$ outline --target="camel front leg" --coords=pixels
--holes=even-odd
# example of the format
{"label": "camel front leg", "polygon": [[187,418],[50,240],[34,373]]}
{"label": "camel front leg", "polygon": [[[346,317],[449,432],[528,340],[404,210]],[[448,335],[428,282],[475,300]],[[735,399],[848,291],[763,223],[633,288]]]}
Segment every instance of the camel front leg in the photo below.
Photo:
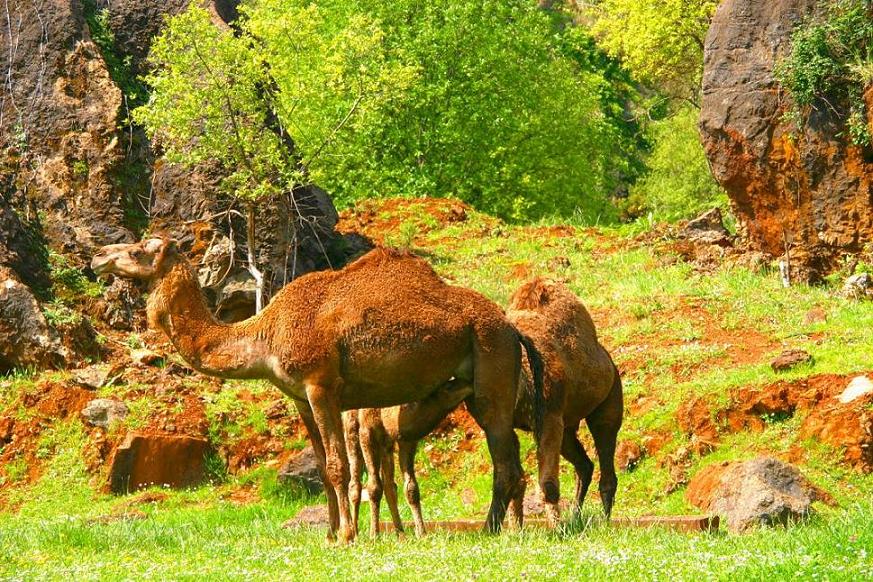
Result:
{"label": "camel front leg", "polygon": [[316,462],[323,485],[327,501],[329,518],[328,541],[334,541],[339,524],[339,517],[336,492],[330,485],[326,469],[326,454],[321,435],[319,431],[311,408],[307,402],[295,400],[295,404],[307,430],[316,458]]}
{"label": "camel front leg", "polygon": [[404,487],[407,501],[412,511],[416,535],[420,537],[425,534],[425,526],[422,514],[420,496],[420,491],[415,472],[414,466],[414,462],[418,441],[400,441],[398,444],[398,453],[400,468],[404,478]]}
{"label": "camel front leg", "polygon": [[320,435],[324,444],[326,456],[326,474],[328,483],[335,491],[339,515],[338,538],[339,543],[349,543],[355,539],[355,529],[352,522],[348,488],[350,474],[349,465],[344,436],[338,390],[334,387],[330,389],[318,384],[306,384],[306,393]]}
{"label": "camel front leg", "polygon": [[394,447],[393,443],[387,445],[383,453],[382,462],[382,481],[385,495],[396,533],[402,533],[404,530],[398,507],[397,484],[395,478]]}

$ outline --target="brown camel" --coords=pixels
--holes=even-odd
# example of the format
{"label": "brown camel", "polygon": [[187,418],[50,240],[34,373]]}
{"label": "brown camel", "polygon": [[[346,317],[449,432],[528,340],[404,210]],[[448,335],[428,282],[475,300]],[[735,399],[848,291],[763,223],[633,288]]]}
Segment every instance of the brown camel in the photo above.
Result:
{"label": "brown camel", "polygon": [[419,489],[414,470],[414,459],[417,443],[434,429],[441,420],[474,391],[468,382],[452,381],[423,400],[403,405],[379,409],[373,408],[347,411],[343,414],[351,473],[350,494],[353,520],[356,525],[361,493],[362,459],[366,466],[368,474],[367,489],[371,511],[370,532],[373,537],[377,536],[380,530],[379,516],[381,499],[384,491],[396,532],[404,531],[397,503],[397,487],[394,477],[395,472],[394,457],[395,444],[399,445],[401,470],[403,474],[406,497],[412,510],[416,534],[420,536],[426,532],[421,510]]}
{"label": "brown camel", "polygon": [[[593,322],[584,306],[565,285],[538,277],[520,287],[511,298],[507,316],[517,328],[525,353],[515,410],[514,427],[526,430],[534,430],[537,448],[540,487],[546,502],[549,522],[556,526],[559,516],[558,458],[562,455],[573,465],[576,472],[575,508],[580,508],[592,479],[593,466],[577,436],[579,425],[585,419],[594,438],[601,469],[600,492],[605,514],[610,516],[617,484],[614,466],[614,455],[617,433],[622,423],[623,397],[620,377],[608,353],[598,342]],[[422,534],[420,498],[414,471],[414,459],[417,443],[457,405],[451,397],[441,401],[432,397],[430,401],[386,409],[358,416],[362,448],[380,446],[366,442],[366,430],[382,433],[381,425],[403,416],[402,429],[388,430],[389,438],[398,441],[400,464],[405,477],[407,498],[416,519],[416,532]],[[510,507],[510,520],[518,526],[521,522],[521,502],[517,498]],[[468,408],[476,418],[479,414],[474,401],[468,401]],[[462,386],[457,394],[458,402],[463,394]]]}
{"label": "brown camel", "polygon": [[[549,520],[555,525],[559,517],[559,455],[573,464],[576,474],[575,508],[580,508],[592,479],[593,465],[577,436],[581,420],[585,420],[593,437],[600,466],[599,489],[605,515],[610,517],[617,485],[614,461],[617,434],[623,418],[623,392],[619,373],[607,351],[599,343],[592,319],[580,300],[563,284],[543,278],[536,278],[521,286],[510,299],[507,316],[520,332],[531,339],[545,368],[543,403],[534,402],[535,392],[520,386],[514,424],[518,428],[528,429],[542,426],[537,441],[539,483],[547,507]],[[532,381],[524,365],[520,382],[527,385]],[[521,511],[521,506],[514,501],[510,511],[516,513]]]}
{"label": "brown camel", "polygon": [[355,538],[348,493],[349,467],[341,415],[341,410],[391,406],[424,399],[453,378],[470,383],[493,463],[492,502],[486,522],[487,531],[499,532],[509,501],[523,496],[524,484],[512,415],[520,364],[519,338],[499,307],[476,292],[445,284],[426,262],[411,255],[383,249],[373,250],[340,271],[310,273],[285,286],[260,313],[240,323],[220,324],[208,308],[196,277],[173,240],[154,236],[138,243],[103,246],[93,258],[91,268],[97,274],[109,273],[151,282],[147,308],[149,324],[163,330],[184,359],[201,373],[226,378],[266,378],[295,400],[321,465],[331,518],[331,531],[344,543]]}

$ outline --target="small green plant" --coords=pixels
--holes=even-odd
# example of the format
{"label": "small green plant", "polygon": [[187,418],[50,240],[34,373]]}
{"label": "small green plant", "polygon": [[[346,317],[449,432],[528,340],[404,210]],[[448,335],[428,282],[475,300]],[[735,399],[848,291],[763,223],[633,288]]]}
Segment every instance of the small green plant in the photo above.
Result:
{"label": "small green plant", "polygon": [[78,300],[83,296],[95,298],[100,297],[105,289],[100,281],[93,282],[88,279],[81,270],[72,265],[66,257],[53,251],[49,251],[50,276],[52,284],[52,292],[55,298],[65,303],[72,303]]}
{"label": "small green plant", "polygon": [[139,334],[135,333],[130,333],[125,340],[125,344],[128,348],[132,350],[141,349],[145,347],[143,342]]}
{"label": "small green plant", "polygon": [[74,175],[78,178],[83,179],[88,177],[89,173],[89,163],[85,160],[75,160],[72,165],[72,171]]}
{"label": "small green plant", "polygon": [[218,451],[213,448],[209,448],[204,457],[204,465],[206,477],[210,484],[220,484],[225,482],[228,477],[228,471],[226,461]]}
{"label": "small green plant", "polygon": [[27,463],[24,457],[19,457],[5,464],[6,480],[8,482],[15,483],[21,481],[27,474]]}
{"label": "small green plant", "polygon": [[55,300],[42,306],[42,310],[47,322],[54,327],[60,327],[75,326],[81,323],[83,319],[83,315],[75,311],[59,300]]}

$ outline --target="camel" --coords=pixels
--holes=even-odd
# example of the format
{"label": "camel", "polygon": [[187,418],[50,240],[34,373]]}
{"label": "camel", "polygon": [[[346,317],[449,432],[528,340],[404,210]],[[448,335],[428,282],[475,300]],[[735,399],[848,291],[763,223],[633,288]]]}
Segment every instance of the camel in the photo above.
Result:
{"label": "camel", "polygon": [[[550,523],[556,525],[559,518],[559,457],[563,456],[573,465],[576,475],[575,510],[580,509],[593,476],[593,464],[577,436],[581,420],[585,420],[593,437],[600,467],[599,489],[605,517],[610,518],[617,486],[614,458],[617,434],[623,419],[623,393],[620,375],[609,354],[599,342],[593,321],[582,303],[564,284],[544,278],[535,278],[521,286],[510,299],[506,315],[520,333],[531,339],[545,367],[543,402],[535,402],[530,395],[538,393],[523,388],[532,381],[525,365],[515,412],[515,427],[529,430],[541,424],[537,441],[538,476]],[[510,510],[511,516],[521,511],[520,501],[514,500]]]}
{"label": "camel", "polygon": [[[511,297],[507,317],[517,328],[525,352],[514,415],[514,428],[533,430],[537,444],[539,483],[546,505],[549,525],[556,526],[560,518],[558,468],[561,454],[573,465],[576,472],[575,509],[580,509],[593,476],[593,465],[577,436],[581,421],[585,419],[594,438],[601,469],[600,492],[605,515],[610,517],[617,485],[614,463],[616,439],[623,417],[623,396],[620,376],[608,353],[598,342],[593,322],[583,304],[565,285],[542,278],[536,278],[520,287]],[[462,385],[453,396],[361,414],[354,418],[350,442],[361,432],[361,450],[378,449],[377,455],[389,460],[394,441],[398,443],[400,463],[406,485],[407,499],[415,516],[416,534],[424,534],[418,486],[414,471],[414,458],[418,442],[459,403],[465,391]],[[522,520],[521,499],[514,499],[509,509],[511,523],[520,526]],[[374,487],[387,483],[386,493],[393,487],[393,460],[391,466]],[[397,527],[398,521],[395,494],[387,500]],[[372,460],[367,463],[369,476],[378,471],[379,464]],[[468,408],[475,418],[479,415],[474,402],[468,402]],[[397,425],[397,418],[402,418],[401,429]],[[352,457],[362,453],[350,451]]]}
{"label": "camel", "polygon": [[493,468],[492,499],[484,529],[499,533],[510,500],[523,498],[525,483],[519,458],[519,445],[513,429],[513,410],[521,359],[518,335],[497,305],[474,291],[446,284],[425,261],[410,254],[377,248],[340,270],[307,274],[286,285],[259,314],[235,324],[222,324],[211,314],[194,272],[172,239],[154,235],[134,244],[116,244],[103,247],[95,255],[90,266],[96,275],[112,274],[146,281],[151,285],[147,305],[148,324],[163,331],[186,362],[201,373],[224,378],[268,380],[293,399],[306,426],[320,466],[329,505],[331,538],[345,544],[355,539],[348,492],[349,466],[341,415],[342,410],[387,407],[424,399],[453,379],[469,383],[487,441]]}
{"label": "camel", "polygon": [[404,479],[404,488],[408,504],[412,510],[415,530],[418,536],[424,535],[425,527],[421,509],[419,488],[414,469],[414,458],[418,442],[433,430],[442,419],[473,393],[472,386],[465,382],[451,382],[423,400],[403,405],[379,409],[373,408],[347,411],[343,413],[351,475],[350,490],[353,523],[357,524],[361,493],[362,459],[366,465],[368,474],[367,489],[371,511],[370,534],[375,538],[380,532],[380,505],[383,491],[387,501],[395,530],[402,533],[403,527],[397,503],[397,486],[395,480],[394,449],[398,445],[400,466]]}

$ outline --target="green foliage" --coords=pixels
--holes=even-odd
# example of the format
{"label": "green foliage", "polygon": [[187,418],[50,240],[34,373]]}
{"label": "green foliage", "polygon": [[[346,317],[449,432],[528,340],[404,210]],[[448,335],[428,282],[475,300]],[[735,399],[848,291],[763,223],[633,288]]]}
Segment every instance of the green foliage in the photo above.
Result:
{"label": "green foliage", "polygon": [[48,257],[53,296],[58,300],[64,303],[72,303],[84,297],[98,298],[103,294],[103,284],[99,281],[90,281],[81,270],[72,265],[66,257],[49,250]]}
{"label": "green foliage", "polygon": [[115,47],[115,37],[109,25],[109,8],[98,9],[94,0],[84,0],[84,15],[93,41],[99,48],[111,78],[118,85],[131,108],[144,102],[147,95],[147,90],[131,71],[131,62],[129,56],[125,57],[120,56]]}
{"label": "green foliage", "polygon": [[[631,176],[633,129],[628,133],[620,99],[632,88],[613,89],[604,74],[603,63],[591,57],[597,50],[569,28],[556,29],[546,13],[527,0],[429,3],[328,0],[317,3],[300,0],[266,0],[244,5],[237,36],[211,25],[207,12],[193,7],[173,19],[152,48],[151,58],[158,70],[147,78],[155,93],[134,115],[163,146],[170,160],[191,163],[215,158],[234,174],[225,182],[229,190],[247,198],[288,187],[302,178],[297,167],[306,167],[310,178],[330,190],[339,206],[373,196],[455,196],[507,219],[579,212],[588,217],[609,217],[614,213],[606,197]],[[288,152],[274,131],[264,131],[265,119],[274,117],[294,140],[294,152]]]}
{"label": "green foliage", "polygon": [[635,78],[670,97],[697,102],[699,96],[703,59],[703,44],[710,21],[718,4],[718,0],[599,0],[588,5],[584,12],[592,21],[592,31],[604,49],[611,55],[619,57]]}
{"label": "green foliage", "polygon": [[276,133],[264,130],[268,108],[263,94],[269,84],[262,56],[245,36],[235,36],[231,30],[222,30],[213,25],[208,12],[193,3],[186,11],[169,20],[163,34],[156,39],[151,49],[150,59],[157,69],[145,79],[153,89],[149,102],[133,111],[134,118],[163,149],[167,160],[188,165],[217,160],[228,173],[223,184],[228,191],[244,199],[253,200],[288,189],[298,182],[296,167]]}
{"label": "green foliage", "polygon": [[652,139],[655,146],[647,161],[649,172],[632,186],[624,210],[631,217],[646,215],[653,221],[672,221],[695,216],[705,209],[717,206],[727,210],[728,202],[726,194],[713,178],[698,134],[696,109],[686,106],[667,118],[651,124]]}
{"label": "green foliage", "polygon": [[791,112],[794,119],[802,121],[804,108],[834,108],[838,105],[848,108],[845,117],[850,138],[858,146],[871,146],[871,138],[863,92],[873,81],[873,6],[868,0],[839,0],[831,3],[818,15],[813,15],[792,33],[790,54],[777,66],[776,74],[780,83],[792,96],[796,108]]}

